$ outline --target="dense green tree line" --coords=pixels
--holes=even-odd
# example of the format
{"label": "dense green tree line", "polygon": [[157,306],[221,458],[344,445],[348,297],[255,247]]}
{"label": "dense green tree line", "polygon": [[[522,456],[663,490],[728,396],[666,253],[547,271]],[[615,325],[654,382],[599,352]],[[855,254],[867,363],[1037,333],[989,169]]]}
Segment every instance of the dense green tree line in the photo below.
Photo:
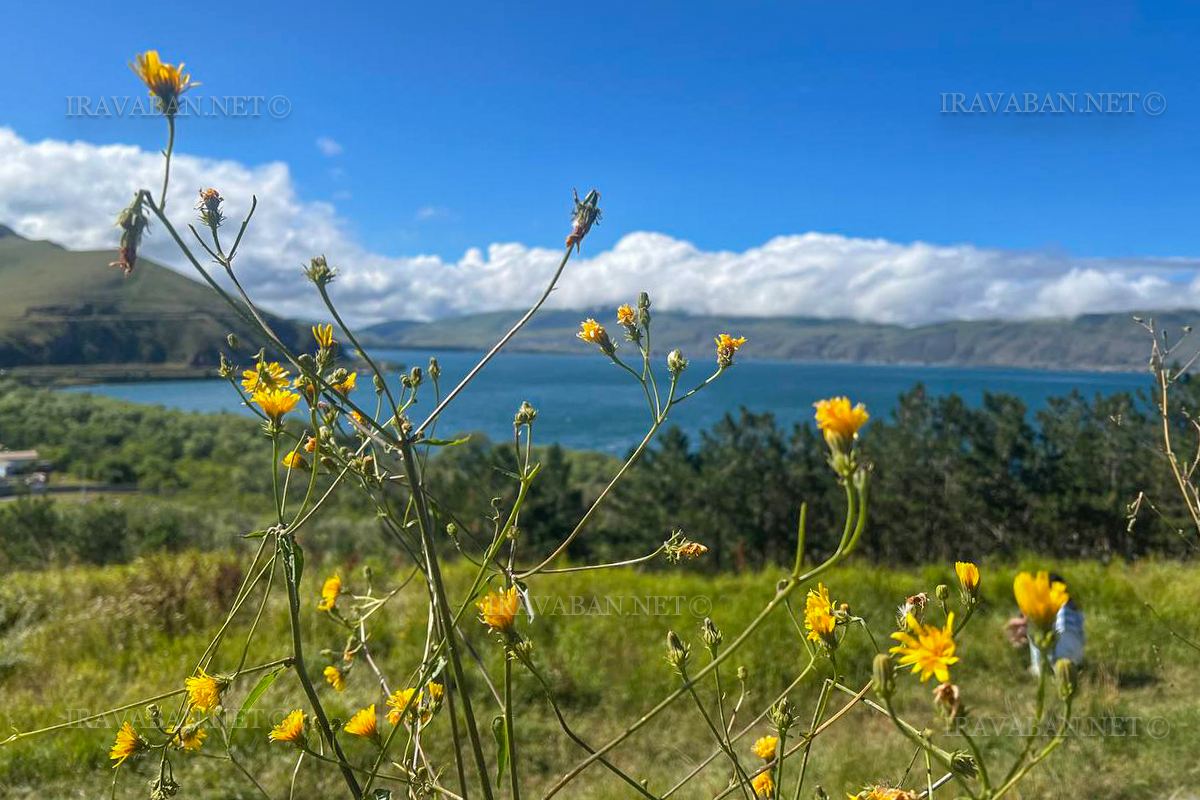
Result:
{"label": "dense green tree line", "polygon": [[[859,549],[868,556],[891,561],[941,560],[1034,550],[1051,555],[1131,558],[1149,554],[1185,555],[1194,537],[1180,532],[1184,517],[1158,444],[1157,416],[1145,399],[1123,394],[1086,398],[1078,394],[1055,399],[1032,415],[1017,398],[993,393],[976,407],[955,396],[931,397],[919,386],[900,397],[892,413],[874,418],[861,433],[862,454],[873,466],[870,534]],[[0,558],[12,565],[66,560],[113,561],[162,547],[218,546],[269,508],[269,452],[254,420],[230,414],[202,415],[6,384],[0,384],[0,443],[8,447],[38,447],[66,473],[163,495],[154,511],[95,504],[67,510],[59,503],[7,503],[0,507]],[[710,547],[709,566],[726,569],[791,560],[799,504],[810,504],[809,548],[816,554],[834,546],[843,495],[827,464],[825,443],[810,425],[783,426],[773,416],[742,410],[692,440],[678,429],[666,430],[617,489],[570,551],[576,558],[630,558],[650,551],[676,528]],[[455,522],[464,543],[487,539],[493,499],[502,505],[512,499],[513,446],[474,436],[464,445],[439,451],[431,458],[429,482],[442,523]],[[522,550],[531,558],[564,539],[620,463],[606,456],[548,447],[536,454],[544,465],[521,519]],[[320,546],[348,554],[376,545],[379,530],[356,494],[347,493],[325,513],[326,525],[310,533]],[[1197,390],[1185,383],[1178,388],[1183,407],[1196,407]],[[1143,491],[1150,500],[1130,522],[1127,506]],[[199,519],[195,509],[220,511],[220,521]],[[189,510],[174,514],[165,503]]]}

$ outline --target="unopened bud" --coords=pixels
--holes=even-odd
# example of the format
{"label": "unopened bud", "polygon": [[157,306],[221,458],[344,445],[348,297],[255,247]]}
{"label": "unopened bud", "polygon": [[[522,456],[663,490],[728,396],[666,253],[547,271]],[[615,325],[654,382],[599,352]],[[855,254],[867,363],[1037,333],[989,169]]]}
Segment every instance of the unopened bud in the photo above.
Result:
{"label": "unopened bud", "polygon": [[514,417],[514,426],[529,425],[536,419],[538,411],[527,401],[523,401]]}
{"label": "unopened bud", "polygon": [[723,636],[720,630],[710,618],[706,617],[701,624],[701,637],[707,648],[714,654],[719,647],[723,640]]}
{"label": "unopened bud", "polygon": [[667,651],[666,660],[676,671],[682,675],[686,669],[687,662],[689,655],[689,648],[680,639],[673,630],[668,632],[667,639]]}
{"label": "unopened bud", "polygon": [[423,378],[423,374],[422,369],[418,366],[413,366],[410,371],[409,376],[411,384],[414,388],[419,386],[422,382]]}
{"label": "unopened bud", "polygon": [[235,369],[232,364],[230,364],[222,352],[219,357],[218,375],[223,378],[227,378],[232,375]]}
{"label": "unopened bud", "polygon": [[436,381],[440,378],[441,372],[440,365],[438,361],[435,357],[431,357],[429,361],[428,372],[432,380]]}
{"label": "unopened bud", "polygon": [[935,594],[939,601],[944,605],[949,600],[950,594],[949,588],[944,584],[938,584],[935,589]]}
{"label": "unopened bud", "polygon": [[688,359],[684,357],[682,353],[679,349],[675,349],[668,354],[667,361],[668,371],[673,375],[678,375],[687,369],[689,363]]}
{"label": "unopened bud", "polygon": [[748,673],[747,669],[743,666],[738,666],[736,673],[737,679],[741,682],[745,682],[748,677]]}
{"label": "unopened bud", "polygon": [[769,719],[782,736],[786,735],[787,731],[791,728],[795,720],[795,709],[792,703],[788,699],[784,698],[770,708],[769,715]]}
{"label": "unopened bud", "polygon": [[1069,700],[1075,695],[1077,680],[1077,668],[1074,662],[1066,658],[1061,658],[1054,663],[1054,673],[1060,696],[1065,701]]}
{"label": "unopened bud", "polygon": [[895,686],[893,666],[890,657],[886,654],[880,653],[875,656],[872,667],[873,675],[873,684],[877,695],[886,702],[893,694]]}

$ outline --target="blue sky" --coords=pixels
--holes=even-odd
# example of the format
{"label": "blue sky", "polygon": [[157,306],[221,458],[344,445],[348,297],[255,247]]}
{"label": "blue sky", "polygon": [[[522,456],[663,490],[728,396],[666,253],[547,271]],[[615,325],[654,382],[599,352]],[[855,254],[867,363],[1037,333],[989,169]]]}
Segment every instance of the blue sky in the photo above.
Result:
{"label": "blue sky", "polygon": [[[876,239],[1037,253],[1061,273],[1077,269],[1072,259],[1199,257],[1195,197],[1200,172],[1199,3],[717,3],[393,3],[355,8],[291,2],[117,9],[90,3],[16,4],[5,10],[10,36],[1,52],[0,121],[27,145],[44,140],[134,144],[151,153],[162,147],[161,119],[68,117],[66,97],[142,94],[126,63],[137,51],[156,46],[168,61],[185,60],[205,96],[286,96],[292,108],[287,118],[192,119],[180,128],[179,152],[254,167],[281,160],[299,203],[330,202],[340,234],[372,257],[462,260],[470,248],[514,241],[530,248],[562,246],[572,187],[602,189],[606,215],[587,246],[605,253],[634,231],[655,232],[711,253],[748,251],[782,235],[822,232],[857,242]],[[943,114],[941,93],[1159,93],[1167,100],[1165,113],[1101,114]],[[1107,284],[1085,308],[1108,308],[1130,289]],[[1194,280],[1196,266],[1190,261],[1170,274],[1155,266],[1169,284]],[[983,303],[956,314],[1020,314],[1020,308]],[[332,156],[317,148],[321,137],[338,143]]]}
{"label": "blue sky", "polygon": [[[595,241],[605,247],[627,230],[656,230],[686,239],[706,249],[742,249],[779,234],[814,230],[859,236],[1015,248],[1063,248],[1077,255],[1195,255],[1200,112],[1195,54],[1200,51],[1200,3],[1150,3],[879,3],[490,3],[391,3],[351,12],[333,4],[245,3],[216,12],[214,5],[160,4],[151,14],[94,4],[15,4],[5,10],[10,36],[0,56],[8,79],[0,84],[0,120],[26,139],[55,138],[161,146],[161,127],[148,119],[66,118],[66,95],[130,94],[139,88],[122,65],[136,51],[156,45],[169,60],[185,59],[207,94],[287,95],[293,106],[287,119],[207,119],[181,134],[181,148],[193,154],[253,162],[287,161],[305,198],[338,200],[363,242],[378,252],[456,255],[469,246],[498,241],[548,242],[559,239],[570,187],[600,186],[610,212]],[[1160,91],[1169,105],[1161,116],[942,115],[939,93]],[[328,136],[343,146],[342,154],[326,158],[313,142]]]}

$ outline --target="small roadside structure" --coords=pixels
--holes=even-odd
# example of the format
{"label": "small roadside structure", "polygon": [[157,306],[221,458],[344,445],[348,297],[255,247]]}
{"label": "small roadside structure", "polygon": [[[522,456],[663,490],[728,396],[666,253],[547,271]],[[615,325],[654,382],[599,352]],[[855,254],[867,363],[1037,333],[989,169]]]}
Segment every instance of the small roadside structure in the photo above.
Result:
{"label": "small roadside structure", "polygon": [[0,478],[10,478],[19,474],[36,471],[39,464],[39,455],[37,450],[22,450],[16,451],[0,450]]}

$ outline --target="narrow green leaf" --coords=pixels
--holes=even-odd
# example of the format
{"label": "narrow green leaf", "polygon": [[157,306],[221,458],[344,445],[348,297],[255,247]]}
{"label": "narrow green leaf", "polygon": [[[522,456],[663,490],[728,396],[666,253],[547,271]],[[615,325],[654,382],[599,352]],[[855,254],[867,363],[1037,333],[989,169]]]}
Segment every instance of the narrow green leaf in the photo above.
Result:
{"label": "narrow green leaf", "polygon": [[244,725],[247,715],[264,693],[271,686],[278,676],[286,667],[282,666],[264,674],[246,697],[236,716],[234,726],[235,731],[239,729]]}
{"label": "narrow green leaf", "polygon": [[470,441],[472,436],[468,435],[460,438],[451,440],[443,439],[422,439],[419,444],[435,446],[459,446]]}
{"label": "narrow green leaf", "polygon": [[496,785],[498,789],[501,785],[501,781],[507,765],[508,757],[508,749],[507,730],[503,716],[497,715],[491,722],[492,732],[497,744],[497,766]]}

